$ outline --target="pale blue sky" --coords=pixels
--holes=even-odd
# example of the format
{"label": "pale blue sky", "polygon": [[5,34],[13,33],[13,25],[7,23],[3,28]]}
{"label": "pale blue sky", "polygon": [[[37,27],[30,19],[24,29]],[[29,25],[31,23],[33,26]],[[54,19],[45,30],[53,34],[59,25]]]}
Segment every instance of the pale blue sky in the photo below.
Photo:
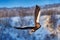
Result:
{"label": "pale blue sky", "polygon": [[37,5],[36,4],[41,6],[44,5],[49,4],[60,3],[60,0],[0,0],[0,7],[29,7]]}

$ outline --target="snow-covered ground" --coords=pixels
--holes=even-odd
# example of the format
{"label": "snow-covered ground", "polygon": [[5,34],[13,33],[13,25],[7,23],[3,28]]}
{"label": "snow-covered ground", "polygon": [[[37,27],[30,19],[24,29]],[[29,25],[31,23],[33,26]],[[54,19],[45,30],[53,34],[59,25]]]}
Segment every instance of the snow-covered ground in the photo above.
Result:
{"label": "snow-covered ground", "polygon": [[[60,32],[57,32],[56,37],[55,35],[53,39],[51,35],[50,37],[50,31],[46,28],[44,26],[45,23],[43,22],[45,22],[47,18],[44,16],[39,17],[42,19],[40,19],[41,29],[40,27],[37,31],[30,35],[29,32],[28,28],[27,30],[22,30],[14,29],[13,27],[17,26],[16,27],[30,26],[34,26],[34,17],[32,16],[27,16],[25,17],[17,17],[5,18],[1,18],[0,21],[0,40],[60,40]],[[57,20],[58,18],[57,22],[57,25],[60,25],[60,15],[57,15],[55,16]]]}

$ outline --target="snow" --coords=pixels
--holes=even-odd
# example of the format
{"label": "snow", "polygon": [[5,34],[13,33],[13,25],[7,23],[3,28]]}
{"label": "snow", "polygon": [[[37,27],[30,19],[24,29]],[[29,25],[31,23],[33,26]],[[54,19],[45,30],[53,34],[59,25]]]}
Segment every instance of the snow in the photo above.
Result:
{"label": "snow", "polygon": [[[32,16],[27,16],[23,17],[11,17],[10,19],[8,18],[4,18],[8,20],[8,23],[12,26],[10,27],[11,26],[5,27],[4,28],[5,24],[3,27],[3,23],[1,24],[0,22],[1,26],[0,24],[0,29],[3,29],[1,30],[0,31],[0,36],[1,38],[0,39],[6,40],[4,39],[9,40],[11,39],[12,40],[49,40],[47,39],[54,40],[60,40],[60,34],[59,32],[56,38],[51,38],[50,33],[50,31],[46,28],[44,26],[45,23],[43,22],[45,22],[47,18],[43,16],[39,17],[42,19],[40,19],[41,29],[40,27],[37,31],[30,35],[29,32],[29,30],[20,30],[12,28],[15,26],[17,27],[24,26],[34,26],[34,17]],[[57,20],[58,18],[57,25],[60,24],[60,15],[56,15]],[[1,18],[1,20],[5,21],[7,20],[5,20]],[[22,24],[23,24],[23,25],[22,26]],[[6,26],[7,26],[7,25],[6,24]],[[6,37],[6,36],[7,36],[8,37]],[[57,39],[57,37],[58,37],[58,38]],[[9,39],[7,39],[7,38],[8,38]],[[5,38],[4,38],[4,37],[5,37]]]}

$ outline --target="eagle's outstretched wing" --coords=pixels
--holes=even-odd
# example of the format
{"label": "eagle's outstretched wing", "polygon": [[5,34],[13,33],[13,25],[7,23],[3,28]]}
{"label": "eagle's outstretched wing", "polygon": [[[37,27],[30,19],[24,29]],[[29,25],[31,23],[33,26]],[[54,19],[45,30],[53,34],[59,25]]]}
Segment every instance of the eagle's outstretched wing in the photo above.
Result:
{"label": "eagle's outstretched wing", "polygon": [[20,29],[24,29],[22,30],[27,29],[33,29],[35,27],[22,27],[24,28],[19,27],[15,27],[13,28]]}

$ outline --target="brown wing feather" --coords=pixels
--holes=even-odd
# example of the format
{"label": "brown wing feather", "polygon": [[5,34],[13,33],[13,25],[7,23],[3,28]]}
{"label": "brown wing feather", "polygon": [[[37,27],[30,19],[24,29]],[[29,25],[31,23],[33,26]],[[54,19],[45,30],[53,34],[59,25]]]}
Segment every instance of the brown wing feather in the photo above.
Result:
{"label": "brown wing feather", "polygon": [[35,26],[37,22],[36,22],[38,14],[40,10],[40,8],[37,4],[35,10]]}

